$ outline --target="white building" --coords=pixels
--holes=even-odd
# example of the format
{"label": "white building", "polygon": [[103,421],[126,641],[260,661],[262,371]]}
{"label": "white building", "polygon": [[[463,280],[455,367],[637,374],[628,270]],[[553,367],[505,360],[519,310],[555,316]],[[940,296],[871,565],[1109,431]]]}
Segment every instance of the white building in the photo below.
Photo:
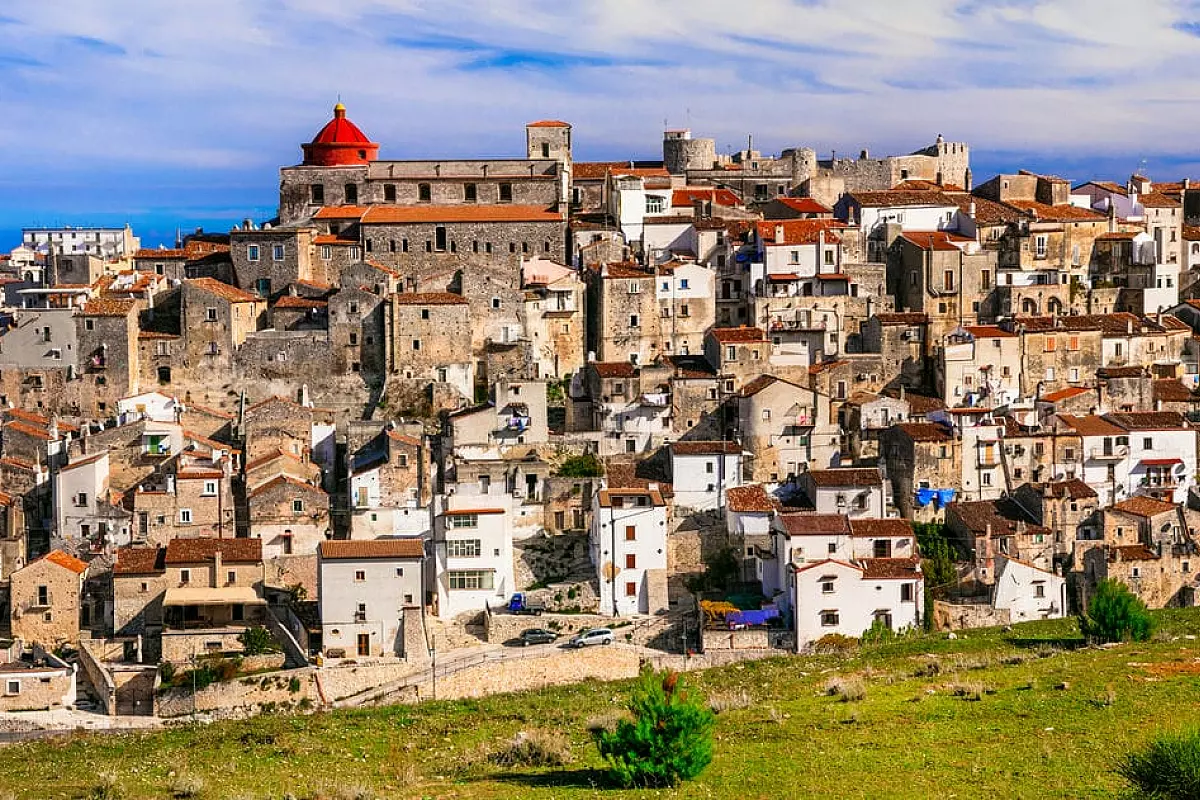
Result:
{"label": "white building", "polygon": [[140,247],[140,239],[134,235],[130,227],[127,225],[121,228],[90,227],[84,228],[67,227],[59,228],[24,228],[22,236],[22,245],[39,253],[47,253],[52,245],[56,252],[64,254],[90,254],[108,261],[130,259]]}
{"label": "white building", "polygon": [[435,497],[434,536],[435,581],[438,600],[437,614],[445,619],[466,611],[482,610],[486,605],[496,607],[504,605],[515,589],[512,539],[512,495],[498,494],[469,496],[454,494]]}
{"label": "white building", "polygon": [[794,610],[794,621],[798,651],[829,633],[858,638],[878,621],[893,631],[901,631],[919,626],[923,617],[923,581],[919,559],[866,559],[857,561],[830,559],[789,566],[789,604]]}
{"label": "white building", "polygon": [[[347,656],[405,655],[405,639],[415,633],[404,629],[407,624],[420,625],[420,610],[423,594],[425,549],[423,541],[415,539],[377,539],[364,541],[322,541],[318,549],[318,573],[319,611],[324,652],[341,650]],[[415,634],[423,641],[424,633]]]}
{"label": "white building", "polygon": [[1001,555],[996,555],[993,608],[1009,611],[1012,623],[1031,620],[1058,618],[1065,616],[1067,599],[1065,578],[1031,564]]}
{"label": "white building", "polygon": [[741,486],[743,453],[740,445],[735,442],[717,441],[680,441],[671,445],[671,473],[677,507],[698,511],[717,509],[726,489]]}
{"label": "white building", "polygon": [[591,557],[599,579],[599,606],[601,613],[617,616],[633,614],[656,614],[666,610],[668,603],[666,580],[668,516],[666,504],[657,485],[652,483],[646,488],[609,488],[601,490],[594,495],[590,543]]}
{"label": "white building", "polygon": [[1098,416],[1077,417],[1061,414],[1057,416],[1059,429],[1075,433],[1082,444],[1078,452],[1070,445],[1061,446],[1061,459],[1051,466],[1051,480],[1080,478],[1098,494],[1101,508],[1139,494],[1151,495],[1173,503],[1185,502],[1190,488],[1195,485],[1196,463],[1196,429],[1189,426],[1179,412],[1128,412]]}
{"label": "white building", "polygon": [[110,463],[108,450],[62,466],[53,476],[52,485],[55,526],[54,535],[56,542],[66,543],[73,552],[83,546],[96,553],[131,543],[130,515],[125,510],[112,505],[108,496],[110,472]]}
{"label": "white building", "polygon": [[183,406],[176,398],[154,391],[130,396],[118,400],[118,421],[122,425],[142,419],[158,422],[178,423],[184,410]]}
{"label": "white building", "polygon": [[763,594],[777,603],[783,612],[791,607],[792,572],[794,568],[810,562],[829,560],[850,561],[854,555],[849,519],[845,516],[832,514],[796,513],[781,513],[774,516],[771,532],[771,556],[764,565]]}
{"label": "white building", "polygon": [[838,468],[834,469],[814,469],[801,474],[799,481],[817,513],[844,515],[851,518],[876,519],[885,516],[886,502],[883,479],[878,468]]}

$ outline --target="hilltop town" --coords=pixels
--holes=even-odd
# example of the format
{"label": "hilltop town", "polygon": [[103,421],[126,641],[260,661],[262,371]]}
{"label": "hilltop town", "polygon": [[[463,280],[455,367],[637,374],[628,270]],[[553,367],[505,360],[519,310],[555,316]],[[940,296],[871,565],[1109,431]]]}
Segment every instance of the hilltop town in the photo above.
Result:
{"label": "hilltop town", "polygon": [[[810,147],[717,154],[714,140],[666,130],[661,161],[575,162],[572,125],[547,119],[525,126],[526,151],[503,159],[388,160],[339,104],[294,165],[280,168],[278,217],[217,234],[198,230],[167,248],[143,248],[132,228],[29,228],[0,267],[0,712],[79,707],[114,716],[239,715],[282,706],[332,707],[478,694],[544,683],[629,674],[643,661],[705,665],[809,650],[825,637],[1003,625],[1079,614],[1102,579],[1117,578],[1153,609],[1196,605],[1200,388],[1200,186],[1146,177],[1081,183],[1026,171],[974,179],[968,145],[941,137],[907,155],[822,158]],[[927,581],[921,543],[945,543],[953,577]]]}

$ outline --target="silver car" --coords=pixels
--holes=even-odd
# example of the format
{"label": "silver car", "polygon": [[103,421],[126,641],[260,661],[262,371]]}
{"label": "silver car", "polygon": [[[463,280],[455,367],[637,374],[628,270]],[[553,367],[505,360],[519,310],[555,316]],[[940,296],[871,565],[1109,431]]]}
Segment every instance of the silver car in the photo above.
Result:
{"label": "silver car", "polygon": [[601,644],[608,645],[612,643],[614,639],[613,632],[607,628],[595,628],[584,632],[572,638],[568,643],[569,647],[578,648]]}

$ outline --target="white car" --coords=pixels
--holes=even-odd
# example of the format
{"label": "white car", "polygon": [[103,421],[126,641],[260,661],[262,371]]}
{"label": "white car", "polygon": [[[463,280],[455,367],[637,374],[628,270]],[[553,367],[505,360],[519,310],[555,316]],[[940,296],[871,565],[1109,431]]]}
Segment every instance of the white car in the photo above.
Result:
{"label": "white car", "polygon": [[568,643],[569,647],[578,648],[601,644],[608,645],[612,643],[614,639],[613,632],[607,628],[595,628],[584,632],[572,638]]}

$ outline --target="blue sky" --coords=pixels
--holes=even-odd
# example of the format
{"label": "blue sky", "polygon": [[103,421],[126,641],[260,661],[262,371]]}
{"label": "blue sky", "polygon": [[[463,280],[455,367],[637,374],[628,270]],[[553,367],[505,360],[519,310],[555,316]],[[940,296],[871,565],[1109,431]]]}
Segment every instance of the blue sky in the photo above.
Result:
{"label": "blue sky", "polygon": [[173,238],[176,226],[223,229],[242,217],[266,219],[274,212],[278,166],[299,160],[299,144],[317,132],[340,95],[355,122],[381,143],[384,158],[520,154],[525,121],[553,116],[574,123],[576,159],[657,158],[664,123],[716,138],[719,151],[739,148],[752,133],[756,148],[770,152],[804,144],[821,152],[909,153],[940,134],[971,145],[976,179],[1024,166],[1073,178],[1124,178],[1141,164],[1156,178],[1200,177],[1194,130],[1200,104],[1200,3],[1169,0],[842,0],[757,0],[732,6],[722,0],[523,0],[207,0],[199,2],[152,0],[5,0],[0,18],[0,248],[11,248],[21,225],[133,222],[148,243]]}

